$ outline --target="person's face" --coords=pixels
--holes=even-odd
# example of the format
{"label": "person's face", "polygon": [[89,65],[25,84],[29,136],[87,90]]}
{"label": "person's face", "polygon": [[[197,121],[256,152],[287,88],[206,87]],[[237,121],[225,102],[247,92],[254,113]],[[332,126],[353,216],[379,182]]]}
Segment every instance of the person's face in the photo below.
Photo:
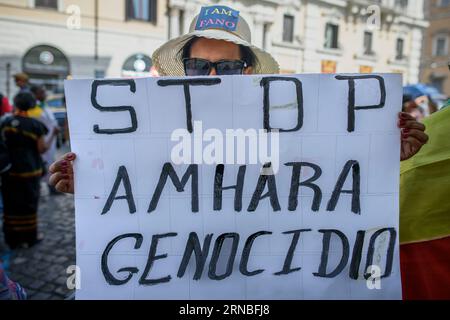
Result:
{"label": "person's face", "polygon": [[26,85],[26,81],[25,81],[21,79],[15,79],[16,85],[20,88],[24,87]]}
{"label": "person's face", "polygon": [[[221,40],[202,38],[200,38],[194,42],[191,48],[190,58],[199,58],[207,60],[214,62],[221,60],[238,60],[242,59],[241,51],[238,45],[227,41]],[[252,67],[246,67],[243,72],[245,74],[252,74]],[[212,68],[210,75],[217,75],[215,68]]]}
{"label": "person's face", "polygon": [[409,101],[404,103],[404,111],[408,113],[411,113],[411,111],[418,108],[418,105],[414,102],[416,101]]}
{"label": "person's face", "polygon": [[416,109],[412,109],[409,113],[418,121],[421,121],[424,117],[424,115],[422,111],[418,108],[414,108]]}

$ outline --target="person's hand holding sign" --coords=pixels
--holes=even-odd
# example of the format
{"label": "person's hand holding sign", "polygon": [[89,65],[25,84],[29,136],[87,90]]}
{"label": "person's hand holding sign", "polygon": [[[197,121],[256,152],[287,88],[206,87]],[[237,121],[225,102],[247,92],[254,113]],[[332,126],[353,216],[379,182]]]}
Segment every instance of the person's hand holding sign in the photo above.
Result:
{"label": "person's hand holding sign", "polygon": [[428,136],[425,132],[425,126],[421,123],[415,120],[415,118],[409,114],[405,112],[399,113],[398,127],[402,129],[401,136],[401,154],[400,159],[401,161],[406,160],[410,158],[415,155],[428,140]]}
{"label": "person's hand holding sign", "polygon": [[74,193],[74,181],[72,161],[74,161],[76,157],[75,153],[66,153],[60,160],[55,162],[50,166],[49,170],[51,174],[49,182],[55,187],[57,191],[65,193]]}

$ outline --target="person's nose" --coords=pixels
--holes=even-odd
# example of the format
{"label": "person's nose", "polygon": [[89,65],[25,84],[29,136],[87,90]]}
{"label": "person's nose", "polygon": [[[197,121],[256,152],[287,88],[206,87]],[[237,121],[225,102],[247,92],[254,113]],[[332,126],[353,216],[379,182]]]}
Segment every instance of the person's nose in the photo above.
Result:
{"label": "person's nose", "polygon": [[214,67],[212,67],[209,75],[213,75],[211,76],[217,75],[216,68]]}

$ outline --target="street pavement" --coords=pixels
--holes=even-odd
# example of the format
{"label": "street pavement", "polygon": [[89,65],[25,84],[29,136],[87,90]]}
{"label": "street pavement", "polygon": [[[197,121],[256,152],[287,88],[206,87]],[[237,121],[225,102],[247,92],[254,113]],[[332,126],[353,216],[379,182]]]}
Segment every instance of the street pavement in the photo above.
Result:
{"label": "street pavement", "polygon": [[73,292],[67,288],[67,280],[70,275],[65,272],[70,265],[75,265],[75,221],[73,196],[64,194],[54,195],[49,194],[47,187],[44,182],[41,189],[42,193],[38,213],[38,222],[39,232],[44,233],[44,240],[30,248],[10,251],[4,242],[3,236],[0,228],[0,258],[6,266],[8,275],[13,281],[17,282],[25,288],[29,299],[34,300],[42,300],[53,299],[60,300],[69,298]]}

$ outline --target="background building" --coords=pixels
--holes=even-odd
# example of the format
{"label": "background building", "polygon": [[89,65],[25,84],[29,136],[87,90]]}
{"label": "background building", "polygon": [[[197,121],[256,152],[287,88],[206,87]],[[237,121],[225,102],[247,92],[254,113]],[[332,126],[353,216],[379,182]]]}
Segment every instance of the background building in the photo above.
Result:
{"label": "background building", "polygon": [[423,32],[427,25],[423,15],[423,0],[243,0],[225,1],[201,0],[0,0],[0,92],[4,92],[10,96],[16,91],[10,75],[20,71],[28,72],[35,83],[43,83],[55,91],[62,91],[62,80],[66,78],[139,76],[148,74],[151,63],[151,56],[155,49],[168,39],[187,32],[190,22],[201,6],[220,3],[237,9],[250,25],[254,43],[272,53],[279,62],[282,73],[353,72],[399,72],[403,74],[405,83],[418,83],[422,38]]}
{"label": "background building", "polygon": [[[253,41],[273,54],[279,63],[283,73],[348,72],[398,72],[403,74],[405,83],[418,83],[423,30],[428,26],[423,14],[423,0],[379,0],[375,1],[353,0],[286,0],[274,1],[270,0],[250,1],[241,1],[220,1],[221,4],[229,5],[238,9],[251,26]],[[188,29],[189,23],[201,5],[214,3],[218,1],[198,0],[169,0],[170,35],[173,37]]]}
{"label": "background building", "polygon": [[167,39],[166,1],[152,0],[137,1],[115,0],[0,0],[0,92],[9,92],[9,97],[16,91],[10,75],[21,70],[29,74],[34,83],[45,83],[51,90],[62,91],[62,81],[69,76],[75,78],[108,76],[112,77],[131,76],[149,71],[152,52]]}
{"label": "background building", "polygon": [[448,67],[450,60],[450,0],[426,0],[426,15],[430,22],[430,26],[426,31],[423,49],[423,57],[421,67],[421,82],[427,83],[432,85],[450,97],[450,73]]}

